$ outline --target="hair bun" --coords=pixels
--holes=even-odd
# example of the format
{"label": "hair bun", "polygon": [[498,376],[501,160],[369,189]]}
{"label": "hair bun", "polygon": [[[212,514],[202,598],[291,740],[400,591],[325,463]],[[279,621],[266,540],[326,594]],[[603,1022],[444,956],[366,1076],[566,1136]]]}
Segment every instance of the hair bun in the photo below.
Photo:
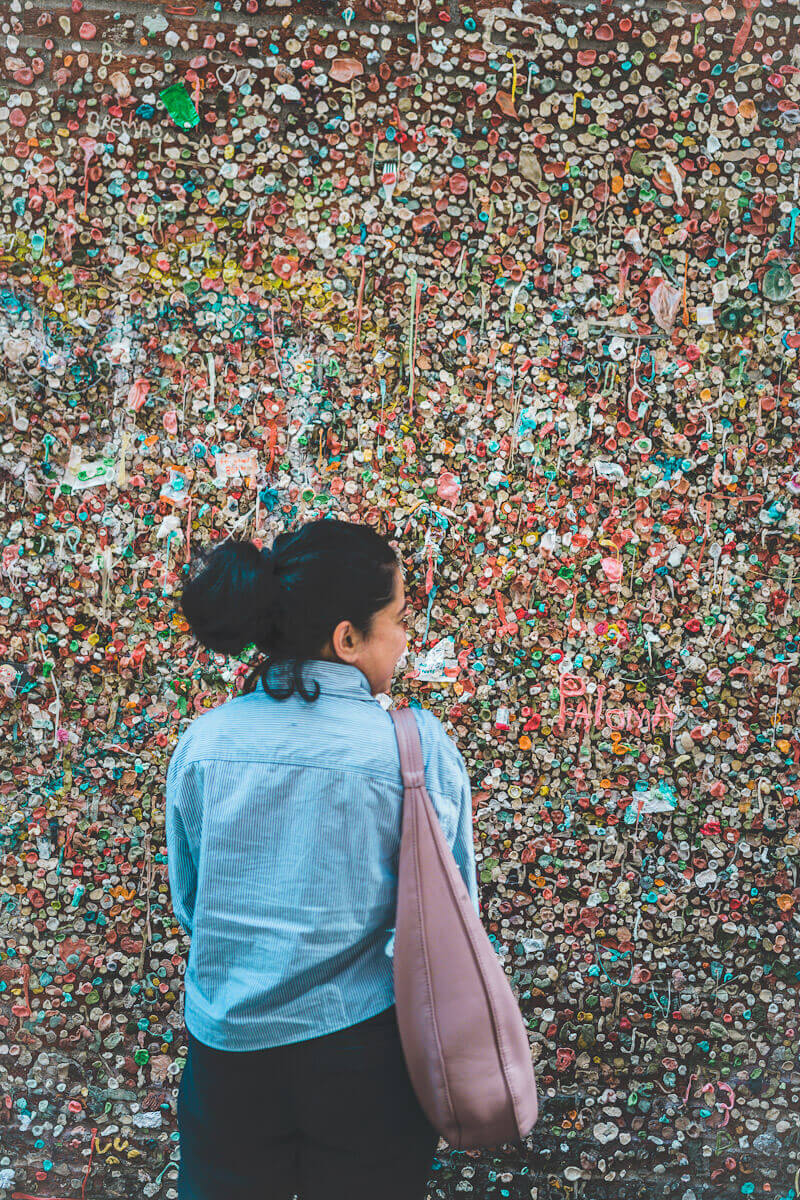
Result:
{"label": "hair bun", "polygon": [[251,540],[236,541],[229,539],[196,557],[199,561],[191,563],[194,569],[181,597],[181,607],[194,635],[201,644],[216,652],[236,655],[253,642],[262,642],[275,615],[275,593],[269,582],[274,578],[274,554],[262,552]]}

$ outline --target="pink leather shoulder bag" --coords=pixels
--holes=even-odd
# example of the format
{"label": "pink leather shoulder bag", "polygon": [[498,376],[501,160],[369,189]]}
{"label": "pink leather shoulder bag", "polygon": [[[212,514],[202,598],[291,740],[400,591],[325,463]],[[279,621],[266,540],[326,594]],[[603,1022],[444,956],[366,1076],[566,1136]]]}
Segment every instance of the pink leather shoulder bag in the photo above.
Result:
{"label": "pink leather shoulder bag", "polygon": [[523,1139],[538,1119],[537,1091],[527,1030],[511,985],[478,916],[426,789],[421,744],[412,709],[390,710],[398,741],[404,793],[393,964],[396,1015],[404,1056],[414,1092],[431,1123],[454,1149],[487,1148]]}

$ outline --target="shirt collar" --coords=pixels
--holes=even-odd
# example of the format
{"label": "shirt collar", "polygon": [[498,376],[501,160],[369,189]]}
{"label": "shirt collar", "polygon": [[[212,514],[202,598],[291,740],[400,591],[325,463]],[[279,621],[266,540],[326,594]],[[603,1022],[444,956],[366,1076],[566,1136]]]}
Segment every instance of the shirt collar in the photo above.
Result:
{"label": "shirt collar", "polygon": [[[377,702],[372,694],[370,682],[360,668],[349,664],[319,659],[309,659],[303,663],[301,677],[305,685],[313,692],[313,682],[319,682],[320,694],[340,695]],[[284,671],[269,671],[269,681],[281,684],[284,678]]]}

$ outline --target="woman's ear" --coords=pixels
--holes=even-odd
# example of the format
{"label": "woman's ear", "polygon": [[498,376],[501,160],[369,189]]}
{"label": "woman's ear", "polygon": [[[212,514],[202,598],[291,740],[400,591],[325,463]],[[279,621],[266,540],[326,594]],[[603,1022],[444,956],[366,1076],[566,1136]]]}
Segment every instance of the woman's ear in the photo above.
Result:
{"label": "woman's ear", "polygon": [[356,651],[358,647],[359,636],[350,621],[342,620],[335,628],[331,636],[331,643],[337,658],[346,659],[348,655]]}

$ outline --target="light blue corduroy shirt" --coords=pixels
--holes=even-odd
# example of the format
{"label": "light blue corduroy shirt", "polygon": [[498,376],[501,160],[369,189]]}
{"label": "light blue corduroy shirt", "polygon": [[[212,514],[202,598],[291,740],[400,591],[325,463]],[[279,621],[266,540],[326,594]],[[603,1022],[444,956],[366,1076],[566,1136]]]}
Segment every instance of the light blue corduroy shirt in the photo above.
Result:
{"label": "light blue corduroy shirt", "polygon": [[[307,703],[297,692],[285,701],[269,698],[259,683],[254,693],[235,697],[193,719],[181,735],[169,762],[166,790],[166,826],[169,880],[175,916],[192,938],[185,979],[184,1019],[195,1038],[216,1049],[246,1051],[302,1041],[342,1029],[383,1011],[394,1002],[391,950],[396,909],[403,789],[394,724],[358,667],[316,659],[307,662],[302,673],[312,692],[320,685],[319,699]],[[461,753],[433,712],[415,706],[428,792],[478,913],[470,780]]]}

